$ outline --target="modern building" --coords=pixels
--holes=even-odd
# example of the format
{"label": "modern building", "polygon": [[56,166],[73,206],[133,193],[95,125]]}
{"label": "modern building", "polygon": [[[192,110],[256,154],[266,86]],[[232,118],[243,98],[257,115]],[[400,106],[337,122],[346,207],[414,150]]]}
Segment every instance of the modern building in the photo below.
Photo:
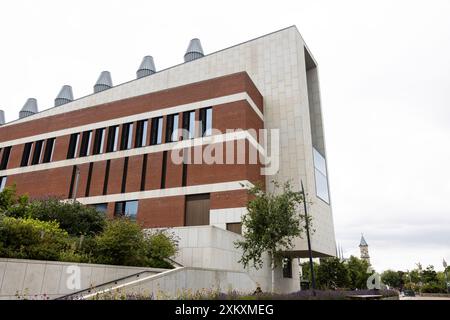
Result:
{"label": "modern building", "polygon": [[[312,249],[315,257],[335,256],[336,250],[328,175],[317,64],[296,27],[288,28],[206,55],[198,39],[192,39],[184,56],[184,63],[157,72],[153,57],[145,56],[137,72],[137,79],[115,86],[108,70],[101,73],[90,95],[74,100],[71,86],[64,85],[54,102],[55,106],[39,112],[36,99],[29,99],[21,110],[19,119],[6,123],[0,112],[0,188],[15,184],[19,194],[28,193],[32,198],[49,197],[73,199],[98,208],[109,216],[126,215],[136,219],[146,228],[172,227],[181,229],[208,225],[241,234],[241,217],[246,211],[247,195],[246,186],[260,182],[270,191],[273,187],[272,180],[284,181],[290,180],[298,191],[302,180],[308,197],[308,207],[313,226]],[[293,251],[286,252],[285,275],[298,273],[298,266],[289,259],[307,257],[306,237],[296,239]]]}

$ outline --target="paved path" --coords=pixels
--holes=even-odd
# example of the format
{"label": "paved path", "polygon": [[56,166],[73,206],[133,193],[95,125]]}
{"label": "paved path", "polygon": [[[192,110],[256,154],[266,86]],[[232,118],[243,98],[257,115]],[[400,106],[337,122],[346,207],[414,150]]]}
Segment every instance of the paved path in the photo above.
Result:
{"label": "paved path", "polygon": [[414,297],[400,297],[400,300],[450,300],[450,297],[423,297],[418,296]]}

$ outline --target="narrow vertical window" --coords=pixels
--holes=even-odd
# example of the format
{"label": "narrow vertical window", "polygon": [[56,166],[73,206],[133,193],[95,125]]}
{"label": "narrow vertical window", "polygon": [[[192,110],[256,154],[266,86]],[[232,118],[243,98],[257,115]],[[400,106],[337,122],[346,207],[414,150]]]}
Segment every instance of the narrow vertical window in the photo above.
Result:
{"label": "narrow vertical window", "polygon": [[107,194],[108,184],[110,168],[110,164],[111,160],[107,160],[105,172],[105,177],[103,189],[103,195],[105,195]]}
{"label": "narrow vertical window", "polygon": [[92,131],[87,131],[82,134],[81,145],[79,155],[81,157],[89,156],[90,152],[91,140],[92,135]]}
{"label": "narrow vertical window", "polygon": [[128,163],[129,159],[127,156],[124,160],[123,174],[122,179],[121,189],[121,193],[125,193],[126,189],[127,174],[128,170]]}
{"label": "narrow vertical window", "polygon": [[78,148],[79,138],[80,134],[79,133],[75,133],[70,136],[69,146],[67,155],[67,159],[73,159],[75,156],[76,152]]}
{"label": "narrow vertical window", "polygon": [[164,151],[163,154],[162,166],[161,175],[161,189],[164,189],[166,184],[166,180],[167,162],[167,151]]}
{"label": "narrow vertical window", "polygon": [[204,108],[200,110],[201,134],[201,136],[208,136],[212,134],[212,109],[213,108],[209,107],[208,108]]}
{"label": "narrow vertical window", "polygon": [[108,132],[107,151],[108,152],[112,152],[117,151],[118,137],[119,126],[111,126],[113,127],[109,127]]}
{"label": "narrow vertical window", "polygon": [[55,138],[50,138],[52,139],[47,139],[47,140],[44,153],[43,163],[47,163],[51,162],[54,151],[55,142]]}
{"label": "narrow vertical window", "polygon": [[133,123],[127,123],[122,126],[122,133],[121,137],[120,150],[124,150],[131,149],[132,145],[132,137],[133,127]]}
{"label": "narrow vertical window", "polygon": [[161,117],[156,118],[152,119],[151,138],[151,145],[161,144],[162,142],[162,136],[163,118]]}
{"label": "narrow vertical window", "polygon": [[178,141],[178,123],[179,117],[178,113],[173,115],[169,115],[167,116],[166,133],[166,143]]}
{"label": "narrow vertical window", "polygon": [[76,176],[77,167],[75,166],[73,166],[73,167],[69,189],[68,199],[73,199],[74,187]]}
{"label": "narrow vertical window", "polygon": [[21,163],[21,167],[29,166],[28,165],[32,147],[33,142],[29,142],[24,145],[24,150],[22,156]]}
{"label": "narrow vertical window", "polygon": [[135,138],[135,148],[146,146],[147,140],[148,121],[147,120],[143,120],[137,122]]}
{"label": "narrow vertical window", "polygon": [[194,138],[195,134],[195,111],[189,111],[183,113],[183,125],[182,123],[183,131],[183,139],[185,140]]}
{"label": "narrow vertical window", "polygon": [[88,175],[87,180],[85,196],[88,197],[89,197],[91,184],[93,168],[93,164],[92,161],[89,165]]}
{"label": "narrow vertical window", "polygon": [[11,149],[13,147],[9,146],[4,148],[2,158],[0,164],[0,170],[5,170],[7,168],[9,160]]}
{"label": "narrow vertical window", "polygon": [[4,189],[6,185],[7,179],[6,175],[5,177],[0,177],[0,191],[1,193]]}
{"label": "narrow vertical window", "polygon": [[93,150],[93,154],[95,155],[103,153],[104,148],[105,132],[105,128],[100,128],[95,131],[94,145]]}
{"label": "narrow vertical window", "polygon": [[35,146],[32,159],[32,165],[35,165],[40,163],[41,155],[42,150],[43,140],[40,140],[35,143]]}
{"label": "narrow vertical window", "polygon": [[145,191],[146,179],[148,156],[147,154],[144,154],[143,159],[143,163],[141,175],[141,180],[140,191]]}

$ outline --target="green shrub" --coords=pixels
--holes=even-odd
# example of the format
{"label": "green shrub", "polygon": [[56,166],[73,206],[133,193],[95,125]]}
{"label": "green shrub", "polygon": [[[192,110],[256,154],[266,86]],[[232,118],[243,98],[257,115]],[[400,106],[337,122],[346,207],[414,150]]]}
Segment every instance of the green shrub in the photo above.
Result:
{"label": "green shrub", "polygon": [[46,222],[28,218],[22,218],[4,217],[0,222],[0,253],[1,257],[28,259],[58,260],[61,251],[66,250],[68,236],[67,232],[61,229],[57,222]]}
{"label": "green shrub", "polygon": [[23,211],[26,207],[28,203],[28,195],[17,196],[16,191],[16,187],[14,184],[13,186],[7,187],[0,193],[0,213],[4,213],[8,215],[8,211],[10,211],[13,207],[17,211]]}
{"label": "green shrub", "polygon": [[78,202],[62,202],[56,199],[49,199],[45,200],[32,201],[29,207],[29,217],[43,221],[55,221],[59,222],[61,228],[67,231],[71,235],[92,235],[100,233],[104,228],[106,219],[102,213],[98,212],[95,208],[84,205]]}
{"label": "green shrub", "polygon": [[139,225],[125,218],[108,221],[105,229],[103,233],[96,236],[95,246],[92,250],[94,253],[96,263],[119,265],[123,265],[153,267],[172,268],[171,264],[165,260],[174,255],[177,249],[176,241],[170,236],[161,231],[152,233],[147,236],[144,235]]}
{"label": "green shrub", "polygon": [[146,237],[147,249],[148,264],[153,267],[160,268],[172,268],[171,264],[166,260],[176,254],[177,250],[177,239],[175,239],[173,235],[168,234],[163,231],[153,231],[155,232],[148,233]]}
{"label": "green shrub", "polygon": [[426,283],[422,286],[421,291],[423,293],[446,293],[446,290],[445,285],[441,285],[440,283],[434,282],[428,282],[430,283]]}

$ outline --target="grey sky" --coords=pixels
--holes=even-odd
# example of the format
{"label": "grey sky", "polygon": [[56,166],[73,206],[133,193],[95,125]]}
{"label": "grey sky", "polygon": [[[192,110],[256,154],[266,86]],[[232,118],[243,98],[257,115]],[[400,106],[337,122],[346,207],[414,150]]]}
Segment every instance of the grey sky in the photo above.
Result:
{"label": "grey sky", "polygon": [[7,122],[17,118],[18,112],[28,97],[37,97],[41,110],[52,106],[54,98],[63,84],[72,84],[76,98],[89,94],[100,72],[110,69],[115,84],[132,79],[143,56],[151,53],[159,70],[181,62],[190,38],[199,37],[206,53],[212,52],[293,24],[297,25],[319,64],[332,198],[337,239],[343,246],[346,255],[357,254],[360,233],[364,232],[375,268],[381,270],[388,268],[413,268],[415,262],[421,261],[423,265],[433,264],[440,270],[442,258],[450,259],[450,125],[450,1],[360,1],[295,0],[291,1],[160,1],[160,5],[154,1],[15,1],[0,3],[0,109],[5,109]]}

